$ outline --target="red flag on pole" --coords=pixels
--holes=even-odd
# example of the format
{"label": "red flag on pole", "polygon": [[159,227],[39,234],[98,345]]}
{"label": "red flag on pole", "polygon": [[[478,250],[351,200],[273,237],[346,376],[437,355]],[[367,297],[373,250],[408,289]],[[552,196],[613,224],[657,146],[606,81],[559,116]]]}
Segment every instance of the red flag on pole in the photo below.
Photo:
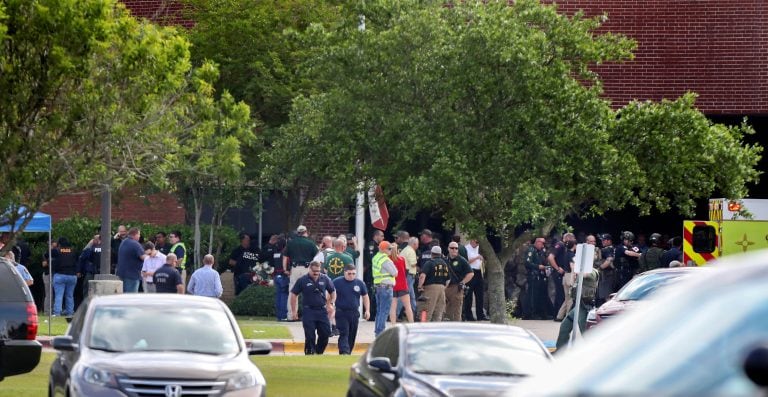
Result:
{"label": "red flag on pole", "polygon": [[387,227],[389,216],[388,210],[384,198],[382,188],[378,185],[376,185],[370,189],[368,193],[369,205],[369,209],[372,225],[375,228],[385,231]]}

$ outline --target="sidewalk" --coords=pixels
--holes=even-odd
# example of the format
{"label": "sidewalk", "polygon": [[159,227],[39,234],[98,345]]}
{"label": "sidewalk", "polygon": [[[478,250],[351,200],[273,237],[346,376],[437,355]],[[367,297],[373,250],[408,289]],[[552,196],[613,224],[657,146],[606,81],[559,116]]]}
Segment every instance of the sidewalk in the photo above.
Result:
{"label": "sidewalk", "polygon": [[[273,347],[271,355],[286,355],[303,354],[305,337],[301,321],[295,322],[283,322],[279,324],[287,327],[291,331],[292,339],[280,339],[270,340]],[[549,320],[515,320],[509,322],[509,325],[517,326],[529,330],[539,337],[550,350],[554,348],[559,330],[560,323]],[[358,329],[358,333],[353,354],[361,354],[365,352],[374,339],[374,321],[360,321]],[[331,337],[325,354],[338,354],[338,337]],[[52,337],[45,335],[38,335],[37,340],[42,344],[44,349],[50,349]]]}

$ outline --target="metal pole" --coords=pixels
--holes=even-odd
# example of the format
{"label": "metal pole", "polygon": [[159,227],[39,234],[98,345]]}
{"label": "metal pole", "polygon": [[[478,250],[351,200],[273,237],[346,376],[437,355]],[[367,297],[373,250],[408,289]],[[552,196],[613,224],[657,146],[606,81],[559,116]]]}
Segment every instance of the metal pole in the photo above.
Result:
{"label": "metal pole", "polygon": [[[48,237],[48,259],[49,275],[48,273],[49,281],[48,285],[49,289],[47,292],[49,297],[48,301],[50,305],[47,309],[48,313],[48,336],[52,336],[51,335],[52,310],[54,305],[53,286],[53,274],[52,251],[51,245],[52,243],[51,230],[49,230]],[[44,305],[45,307],[45,300]]]}
{"label": "metal pole", "polygon": [[101,199],[101,226],[100,233],[102,244],[101,243],[102,248],[100,260],[100,275],[111,274],[111,243],[112,239],[111,232],[111,188],[109,184],[104,184]]}

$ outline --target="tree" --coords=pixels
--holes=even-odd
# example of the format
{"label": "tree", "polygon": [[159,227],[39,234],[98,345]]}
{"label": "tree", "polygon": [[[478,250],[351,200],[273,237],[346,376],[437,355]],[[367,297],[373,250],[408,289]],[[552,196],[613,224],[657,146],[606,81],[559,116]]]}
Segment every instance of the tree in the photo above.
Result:
{"label": "tree", "polygon": [[112,0],[46,0],[24,1],[7,0],[2,2],[0,21],[3,44],[0,50],[0,125],[3,145],[0,149],[2,186],[0,193],[3,209],[10,204],[26,206],[30,217],[39,207],[57,195],[75,190],[101,188],[105,185],[114,187],[152,175],[162,175],[166,143],[173,143],[174,134],[168,117],[170,108],[190,66],[188,43],[171,28],[161,28],[132,18],[122,5]]}
{"label": "tree", "polygon": [[[179,129],[178,144],[171,160],[173,166],[169,173],[169,177],[183,202],[191,202],[194,210],[194,264],[202,263],[200,252],[200,223],[203,204],[207,199],[214,204],[214,218],[220,215],[237,202],[236,198],[242,196],[242,191],[247,188],[242,171],[245,164],[242,155],[242,148],[255,142],[249,107],[244,102],[236,102],[227,91],[223,92],[219,100],[215,98],[213,84],[218,78],[218,70],[212,62],[206,62],[192,74],[187,91],[176,107],[176,124]],[[211,221],[211,237],[216,223]]]}
{"label": "tree", "polygon": [[[283,138],[277,140],[270,159],[295,158],[296,163],[277,163],[284,172],[301,171],[330,182],[323,199],[329,203],[348,203],[359,181],[380,183],[390,204],[441,211],[448,226],[456,226],[479,241],[486,260],[492,322],[505,322],[502,263],[534,235],[546,235],[569,215],[591,215],[632,205],[644,213],[651,209],[691,211],[694,198],[707,197],[716,191],[728,197],[744,197],[747,183],[756,181],[761,148],[744,144],[742,138],[753,131],[749,126],[727,127],[709,122],[695,107],[693,93],[674,101],[631,103],[616,111],[603,96],[599,76],[590,71],[591,65],[632,60],[633,41],[610,33],[597,33],[603,17],[585,18],[580,12],[571,17],[557,13],[556,6],[539,4],[536,0],[463,2],[446,7],[440,2],[414,0],[395,3],[383,0],[368,3],[366,30],[312,31],[327,46],[310,61],[310,71],[329,86],[324,92],[294,100],[290,121],[281,131]],[[489,231],[502,239],[502,251],[495,253],[485,234]]]}

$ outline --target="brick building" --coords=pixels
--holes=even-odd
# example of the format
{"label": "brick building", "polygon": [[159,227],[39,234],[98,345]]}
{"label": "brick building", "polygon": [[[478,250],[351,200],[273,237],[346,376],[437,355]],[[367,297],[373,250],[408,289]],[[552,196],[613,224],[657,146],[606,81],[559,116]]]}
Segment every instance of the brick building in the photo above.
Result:
{"label": "brick building", "polygon": [[[748,115],[760,133],[758,139],[765,140],[768,124],[768,0],[557,0],[544,0],[550,3],[557,3],[560,10],[570,15],[580,9],[588,16],[607,14],[608,19],[601,30],[623,34],[636,40],[638,45],[633,62],[600,65],[594,69],[601,75],[607,97],[611,98],[616,106],[621,106],[634,99],[645,100],[675,99],[689,90],[699,93],[697,105],[705,114],[720,122],[737,122]],[[135,15],[167,23],[191,25],[179,17],[179,6],[170,0],[122,0]],[[341,211],[330,218],[311,212],[305,219],[310,229],[318,233],[336,233],[348,230],[349,222]],[[59,199],[48,207],[77,209],[77,205],[87,206],[82,197],[68,197]],[[174,210],[166,214],[175,217],[179,214]],[[127,206],[139,205],[125,202]],[[170,203],[169,208],[178,208]]]}

